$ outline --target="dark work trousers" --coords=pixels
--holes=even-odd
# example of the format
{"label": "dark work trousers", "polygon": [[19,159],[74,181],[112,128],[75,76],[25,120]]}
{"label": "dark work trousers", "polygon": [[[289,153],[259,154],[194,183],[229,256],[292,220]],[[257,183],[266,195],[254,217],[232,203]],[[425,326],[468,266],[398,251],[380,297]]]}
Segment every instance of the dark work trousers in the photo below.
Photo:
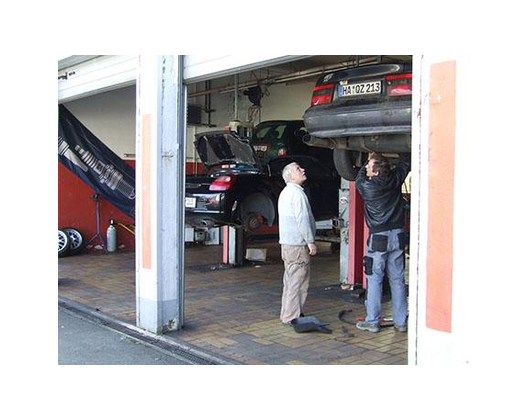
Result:
{"label": "dark work trousers", "polygon": [[392,298],[392,307],[394,324],[397,326],[405,326],[407,318],[407,301],[406,290],[404,280],[404,251],[406,240],[405,232],[401,228],[392,230],[371,234],[369,238],[366,256],[364,258],[365,273],[367,277],[367,297],[365,302],[367,311],[366,322],[379,325],[381,321],[381,311],[382,289],[383,279],[386,271],[389,282]]}

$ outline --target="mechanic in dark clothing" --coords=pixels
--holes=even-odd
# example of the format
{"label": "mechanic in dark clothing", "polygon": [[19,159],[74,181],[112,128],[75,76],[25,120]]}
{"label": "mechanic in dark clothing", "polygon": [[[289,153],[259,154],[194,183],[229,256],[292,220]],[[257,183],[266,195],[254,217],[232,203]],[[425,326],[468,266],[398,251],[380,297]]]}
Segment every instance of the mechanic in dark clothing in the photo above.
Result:
{"label": "mechanic in dark clothing", "polygon": [[410,169],[409,159],[401,158],[398,164],[392,169],[388,160],[383,156],[376,154],[371,154],[367,163],[359,172],[355,181],[355,185],[364,201],[365,220],[369,228],[369,237],[367,249],[367,254],[364,258],[364,266],[367,279],[367,294],[366,305],[367,315],[365,321],[356,323],[357,328],[375,333],[380,331],[381,315],[382,286],[385,269],[387,273],[391,290],[394,327],[401,332],[407,332],[407,299],[404,278],[404,250],[406,243],[406,235],[403,228],[404,224],[404,204],[401,191],[401,187]]}

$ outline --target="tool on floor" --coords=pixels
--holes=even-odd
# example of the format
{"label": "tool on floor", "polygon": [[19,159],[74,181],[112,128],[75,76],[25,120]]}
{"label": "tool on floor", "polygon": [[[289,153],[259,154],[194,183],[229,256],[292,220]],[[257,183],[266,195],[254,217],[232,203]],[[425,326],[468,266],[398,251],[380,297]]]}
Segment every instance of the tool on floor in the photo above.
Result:
{"label": "tool on floor", "polygon": [[313,316],[302,317],[296,318],[291,321],[291,324],[296,332],[299,333],[309,332],[313,331],[322,332],[327,334],[331,334],[332,330],[328,327],[329,323],[324,323]]}
{"label": "tool on floor", "polygon": [[355,337],[354,333],[350,332],[345,326],[341,326],[341,328],[342,334],[338,335],[335,339],[346,339]]}
{"label": "tool on floor", "polygon": [[[340,321],[353,325],[354,325],[359,321],[365,321],[365,317],[358,316],[354,318],[355,323],[344,319],[344,315],[347,313],[351,313],[354,310],[350,309],[348,310],[343,310],[339,312],[338,317]],[[382,317],[380,325],[382,327],[389,327],[394,325],[393,318],[391,317]]]}

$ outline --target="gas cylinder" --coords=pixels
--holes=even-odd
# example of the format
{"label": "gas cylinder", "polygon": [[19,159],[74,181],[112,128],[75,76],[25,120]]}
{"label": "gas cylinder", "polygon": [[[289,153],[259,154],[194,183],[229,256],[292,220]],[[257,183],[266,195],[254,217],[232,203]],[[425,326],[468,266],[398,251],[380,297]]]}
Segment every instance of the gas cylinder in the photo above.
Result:
{"label": "gas cylinder", "polygon": [[117,249],[117,231],[115,226],[114,225],[114,219],[113,221],[111,218],[109,228],[108,226],[106,234],[107,236],[107,252],[111,253],[116,251]]}

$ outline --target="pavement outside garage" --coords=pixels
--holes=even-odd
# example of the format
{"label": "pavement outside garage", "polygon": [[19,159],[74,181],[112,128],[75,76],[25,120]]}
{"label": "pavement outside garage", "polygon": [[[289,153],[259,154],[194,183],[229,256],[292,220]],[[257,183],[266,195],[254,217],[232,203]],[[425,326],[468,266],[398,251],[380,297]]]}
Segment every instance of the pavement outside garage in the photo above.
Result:
{"label": "pavement outside garage", "polygon": [[[252,243],[250,247],[267,248],[267,261],[250,263],[238,268],[227,268],[222,265],[222,246],[187,245],[185,253],[186,274],[185,301],[185,324],[183,329],[165,334],[165,338],[222,358],[243,364],[310,365],[355,364],[401,365],[407,364],[407,335],[388,327],[376,334],[356,329],[353,324],[356,317],[363,317],[365,313],[362,301],[352,298],[351,292],[342,290],[339,284],[339,253],[332,253],[328,243],[319,243],[319,254],[313,258],[310,288],[304,312],[330,324],[332,335],[317,332],[299,333],[281,323],[279,317],[282,288],[283,265],[278,243]],[[135,255],[131,252],[104,255],[84,254],[59,259],[59,297],[84,305],[96,311],[126,323],[135,325]],[[383,304],[383,315],[391,317],[391,307],[388,301]]]}

